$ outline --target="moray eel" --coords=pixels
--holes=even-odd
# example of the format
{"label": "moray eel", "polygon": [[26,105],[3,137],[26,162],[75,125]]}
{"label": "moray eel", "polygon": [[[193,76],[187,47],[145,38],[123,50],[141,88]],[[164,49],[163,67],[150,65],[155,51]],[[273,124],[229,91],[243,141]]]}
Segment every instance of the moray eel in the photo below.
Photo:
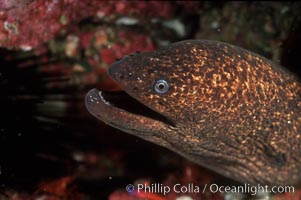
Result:
{"label": "moray eel", "polygon": [[221,42],[205,40],[188,40],[175,43],[153,52],[137,53],[127,56],[112,64],[108,71],[113,80],[132,98],[136,99],[137,111],[141,104],[155,112],[156,115],[146,115],[147,111],[138,114],[125,107],[118,107],[110,99],[109,92],[99,91],[93,88],[86,96],[86,106],[89,112],[97,118],[109,125],[167,148],[178,153],[186,158],[218,173],[242,183],[276,185],[295,184],[300,180],[301,172],[301,85],[298,78],[282,67],[261,56],[236,46]]}

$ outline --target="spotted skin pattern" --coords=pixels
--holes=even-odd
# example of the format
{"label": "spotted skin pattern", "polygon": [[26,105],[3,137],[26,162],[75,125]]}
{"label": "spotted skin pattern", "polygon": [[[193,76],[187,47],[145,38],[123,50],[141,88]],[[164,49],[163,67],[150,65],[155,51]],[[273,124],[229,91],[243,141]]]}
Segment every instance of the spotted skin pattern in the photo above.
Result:
{"label": "spotted skin pattern", "polygon": [[[95,116],[106,123],[119,129],[175,151],[186,158],[225,176],[243,183],[277,185],[294,184],[300,180],[301,172],[301,85],[299,80],[292,74],[276,64],[256,54],[236,46],[220,42],[207,40],[188,40],[172,44],[157,51],[130,55],[113,64],[109,70],[109,74],[123,90],[146,106],[169,119],[171,123],[164,122],[144,116],[131,113],[113,106],[109,108],[100,102],[97,106],[91,102],[91,97],[100,98],[95,89],[89,92],[86,98],[86,104],[89,111]],[[166,80],[170,87],[166,93],[160,94],[155,91],[153,86],[157,80]]]}

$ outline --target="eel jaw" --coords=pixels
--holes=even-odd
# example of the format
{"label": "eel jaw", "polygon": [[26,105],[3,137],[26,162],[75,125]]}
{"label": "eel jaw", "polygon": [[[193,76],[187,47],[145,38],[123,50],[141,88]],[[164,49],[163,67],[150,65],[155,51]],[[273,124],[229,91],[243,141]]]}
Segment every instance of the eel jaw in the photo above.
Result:
{"label": "eel jaw", "polygon": [[125,110],[121,108],[115,106],[109,101],[105,99],[104,92],[96,89],[91,89],[87,94],[85,99],[85,103],[88,110],[91,114],[100,120],[109,125],[116,128],[128,133],[133,134],[137,136],[146,137],[171,130],[177,128],[172,124],[163,122],[163,121],[142,115],[133,113]]}

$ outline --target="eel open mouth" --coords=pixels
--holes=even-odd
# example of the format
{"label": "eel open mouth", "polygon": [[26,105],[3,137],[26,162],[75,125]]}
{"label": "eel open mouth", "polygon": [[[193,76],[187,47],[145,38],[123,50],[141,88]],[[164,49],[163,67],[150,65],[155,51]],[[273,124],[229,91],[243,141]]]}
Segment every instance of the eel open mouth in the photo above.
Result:
{"label": "eel open mouth", "polygon": [[[154,111],[138,101],[129,95],[125,92],[118,92],[100,91],[96,89],[92,89],[87,93],[86,98],[86,106],[89,112],[96,117],[105,122],[112,125],[112,123],[118,126],[118,124],[116,124],[118,121],[123,122],[127,121],[132,124],[135,123],[134,121],[141,123],[142,122],[153,122],[155,121],[163,123],[169,126],[176,126],[173,122],[166,117],[157,112]],[[127,120],[133,120],[130,122]]]}

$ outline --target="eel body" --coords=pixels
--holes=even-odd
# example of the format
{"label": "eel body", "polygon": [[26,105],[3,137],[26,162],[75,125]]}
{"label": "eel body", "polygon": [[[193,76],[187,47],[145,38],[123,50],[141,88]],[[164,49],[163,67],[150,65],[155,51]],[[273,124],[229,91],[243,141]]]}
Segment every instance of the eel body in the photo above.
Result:
{"label": "eel body", "polygon": [[153,52],[137,53],[125,57],[115,63],[109,68],[108,73],[127,94],[141,104],[155,112],[158,116],[149,116],[142,113],[138,114],[123,107],[116,106],[108,97],[109,92],[99,91],[93,88],[86,96],[86,105],[89,112],[97,118],[111,126],[162,146],[178,153],[188,159],[225,176],[233,179],[242,183],[275,185],[294,184],[300,180],[301,176],[301,85],[299,79],[280,66],[261,56],[236,46],[220,42],[207,40],[189,40],[176,43]]}

